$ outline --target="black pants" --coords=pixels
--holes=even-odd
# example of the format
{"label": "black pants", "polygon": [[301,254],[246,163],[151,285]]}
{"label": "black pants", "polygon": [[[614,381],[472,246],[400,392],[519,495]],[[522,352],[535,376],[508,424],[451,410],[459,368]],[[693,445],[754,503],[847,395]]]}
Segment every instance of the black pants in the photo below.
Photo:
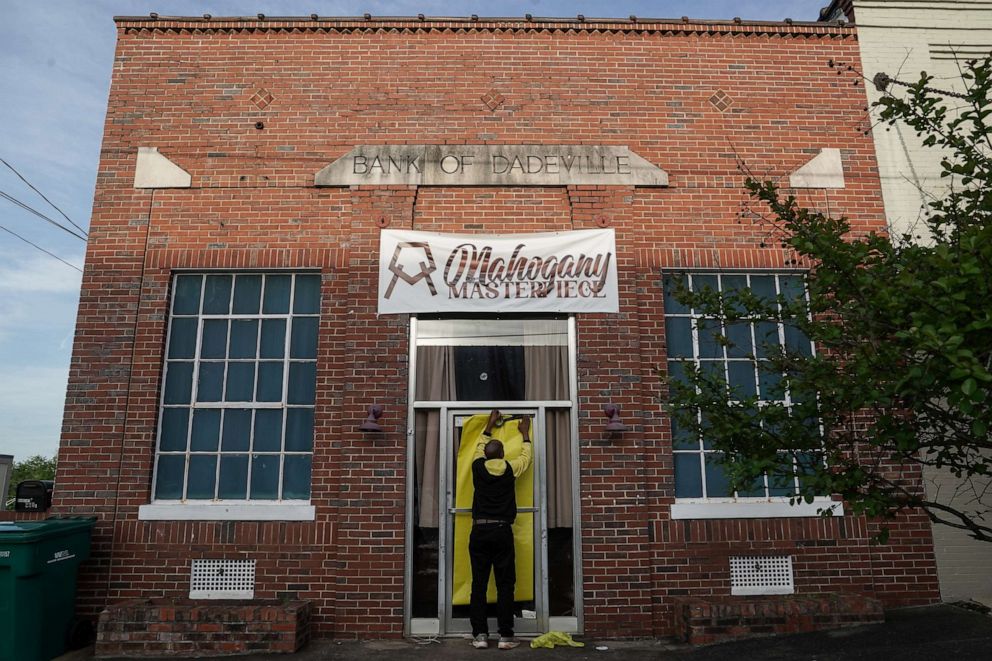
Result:
{"label": "black pants", "polygon": [[473,636],[489,633],[487,618],[487,589],[491,568],[495,576],[495,582],[497,590],[497,617],[499,634],[503,637],[513,637],[513,614],[515,575],[515,558],[513,534],[511,524],[482,524],[473,526],[470,537],[469,548],[472,571],[472,584],[470,606],[470,614]]}

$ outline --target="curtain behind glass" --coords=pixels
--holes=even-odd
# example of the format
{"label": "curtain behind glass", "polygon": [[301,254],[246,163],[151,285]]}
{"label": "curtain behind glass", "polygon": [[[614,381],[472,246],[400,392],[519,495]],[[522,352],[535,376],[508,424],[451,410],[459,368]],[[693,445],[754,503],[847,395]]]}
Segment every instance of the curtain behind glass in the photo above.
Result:
{"label": "curtain behind glass", "polygon": [[[569,410],[547,410],[545,443],[547,459],[547,486],[548,506],[547,519],[549,528],[570,528],[573,524],[571,472],[571,436]],[[525,350],[525,399],[530,400],[564,400],[569,398],[569,388],[567,346],[526,346]]]}
{"label": "curtain behind glass", "polygon": [[[415,499],[416,512],[415,517],[421,527],[434,528],[439,527],[438,518],[440,412],[436,410],[418,410],[415,415],[415,434],[416,490],[419,497]],[[422,346],[417,349],[416,400],[445,400],[454,399],[455,368],[454,347],[446,346]]]}

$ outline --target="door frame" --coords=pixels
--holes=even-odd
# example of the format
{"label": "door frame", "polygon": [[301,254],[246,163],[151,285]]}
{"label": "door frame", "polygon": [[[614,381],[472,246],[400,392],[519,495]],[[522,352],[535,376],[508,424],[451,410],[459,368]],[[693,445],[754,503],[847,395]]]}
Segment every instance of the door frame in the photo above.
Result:
{"label": "door frame", "polygon": [[[581,510],[579,457],[577,351],[576,322],[574,315],[567,316],[569,388],[570,399],[565,400],[477,401],[418,401],[414,399],[417,371],[417,315],[410,315],[408,385],[405,537],[404,546],[404,594],[403,631],[406,636],[440,635],[459,636],[463,634],[445,631],[450,607],[446,593],[448,565],[447,554],[447,484],[439,484],[439,529],[438,558],[439,566],[438,609],[436,618],[412,618],[412,581],[413,533],[415,450],[415,419],[417,410],[426,409],[439,411],[441,422],[441,452],[447,447],[449,410],[540,409],[535,422],[542,436],[547,417],[539,413],[548,408],[570,410],[572,499],[573,517],[573,579],[575,616],[569,617],[552,617],[548,614],[547,599],[548,572],[542,570],[547,566],[547,480],[540,479],[538,532],[541,532],[541,554],[535,558],[535,572],[540,568],[541,572],[535,583],[535,599],[540,594],[544,602],[538,613],[538,631],[557,630],[580,634],[584,631]],[[546,445],[538,442],[534,458],[542,472],[546,463]],[[446,469],[439,476],[439,482],[445,481]]]}

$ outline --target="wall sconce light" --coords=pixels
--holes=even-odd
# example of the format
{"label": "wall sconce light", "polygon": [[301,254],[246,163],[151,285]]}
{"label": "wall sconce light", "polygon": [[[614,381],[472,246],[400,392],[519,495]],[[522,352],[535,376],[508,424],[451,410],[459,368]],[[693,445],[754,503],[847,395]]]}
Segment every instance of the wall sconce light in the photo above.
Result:
{"label": "wall sconce light", "polygon": [[609,404],[603,407],[603,414],[609,419],[605,428],[607,432],[620,432],[627,431],[628,427],[620,420],[619,413],[619,407],[613,404]]}
{"label": "wall sconce light", "polygon": [[360,431],[367,432],[380,432],[384,431],[383,427],[377,422],[383,413],[383,405],[371,405],[368,409],[368,416],[364,422],[359,427]]}

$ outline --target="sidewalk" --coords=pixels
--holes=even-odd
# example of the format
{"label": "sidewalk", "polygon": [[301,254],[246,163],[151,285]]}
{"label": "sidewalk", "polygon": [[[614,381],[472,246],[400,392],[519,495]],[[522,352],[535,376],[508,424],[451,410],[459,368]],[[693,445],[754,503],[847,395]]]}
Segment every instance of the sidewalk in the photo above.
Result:
{"label": "sidewalk", "polygon": [[[505,658],[527,658],[554,661],[568,659],[574,661],[618,660],[645,661],[735,661],[758,659],[762,661],[859,661],[891,658],[901,661],[964,661],[972,659],[992,658],[992,617],[949,605],[889,611],[886,623],[842,630],[755,639],[696,648],[657,641],[586,641],[586,647],[531,650],[525,640],[518,649],[510,651],[472,649],[468,640],[451,639],[425,644],[409,641],[342,642],[322,641],[311,643],[305,650],[293,655],[249,655],[223,658],[248,661],[320,661],[331,659],[338,661],[452,661],[470,658],[493,661]],[[81,661],[92,657],[84,652],[78,652],[71,656],[71,661]],[[70,661],[68,654],[57,661]],[[596,650],[597,646],[606,646],[606,650]],[[170,661],[182,661],[174,656]]]}

